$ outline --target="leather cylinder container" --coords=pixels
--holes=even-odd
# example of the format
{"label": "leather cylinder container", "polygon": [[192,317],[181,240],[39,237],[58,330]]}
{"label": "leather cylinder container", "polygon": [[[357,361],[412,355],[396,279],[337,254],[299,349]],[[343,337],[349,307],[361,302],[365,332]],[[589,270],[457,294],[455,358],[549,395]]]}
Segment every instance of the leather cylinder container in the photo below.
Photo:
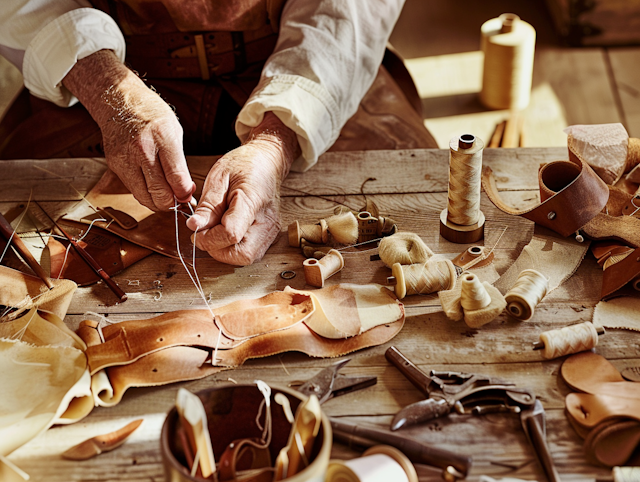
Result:
{"label": "leather cylinder container", "polygon": [[[256,417],[260,411],[260,406],[264,399],[256,385],[235,385],[231,384],[208,389],[197,393],[205,408],[212,446],[216,461],[220,461],[225,450],[233,442],[248,438],[259,439],[262,435],[262,430],[256,425]],[[166,482],[202,482],[203,478],[190,476],[181,440],[179,419],[175,406],[169,412],[162,428],[160,444]],[[295,475],[282,480],[290,482],[323,482],[328,465],[332,446],[332,432],[329,420],[323,411],[321,427],[312,449],[309,466]],[[282,387],[271,387],[272,438],[269,447],[271,461],[275,461],[281,449],[287,444],[291,427],[281,406],[274,401],[276,393],[283,393],[289,400],[294,415],[298,406],[306,397],[296,391]],[[264,423],[265,418],[263,406],[259,422]]]}

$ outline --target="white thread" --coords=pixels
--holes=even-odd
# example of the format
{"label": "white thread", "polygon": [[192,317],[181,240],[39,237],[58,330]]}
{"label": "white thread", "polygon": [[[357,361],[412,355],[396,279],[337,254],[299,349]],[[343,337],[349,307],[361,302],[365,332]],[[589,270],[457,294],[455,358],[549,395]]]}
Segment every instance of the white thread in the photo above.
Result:
{"label": "white thread", "polygon": [[[208,303],[203,291],[195,266],[195,256],[197,229],[194,233],[193,248],[193,267],[195,278],[192,275],[187,266],[181,253],[179,237],[178,210],[179,205],[178,201],[174,196],[174,206],[169,209],[174,210],[176,239],[176,246],[179,258],[188,275],[211,314],[213,323],[215,323],[215,315]],[[212,358],[211,364],[215,366],[218,362],[217,355],[221,338],[221,329],[218,329],[218,334],[216,344]],[[189,204],[190,208],[193,214],[193,207]]]}
{"label": "white thread", "polygon": [[33,312],[31,316],[24,326],[18,331],[12,335],[10,339],[16,339],[20,341],[22,341],[22,339],[31,322],[37,313],[37,309],[33,309]]}
{"label": "white thread", "polygon": [[[480,215],[480,200],[483,144],[482,140],[471,135],[466,134],[458,138],[452,138],[450,142],[448,199],[447,210],[447,218],[450,222],[463,226],[470,226],[478,223]],[[468,135],[470,147],[463,147],[463,142]]]}
{"label": "white thread", "polygon": [[79,242],[83,240],[89,233],[95,222],[107,222],[107,220],[102,218],[97,218],[93,220],[92,220],[86,232],[79,238],[78,238],[76,242]]}
{"label": "white thread", "polygon": [[484,53],[483,82],[480,98],[481,102],[486,106],[493,109],[505,109],[522,110],[529,104],[533,69],[536,33],[534,28],[514,14],[504,14],[499,17],[491,19],[484,23],[481,28],[481,49]]}
{"label": "white thread", "polygon": [[26,207],[17,223],[16,227],[7,241],[5,248],[0,256],[0,263],[1,263],[10,245],[14,235],[16,235],[18,229],[22,221],[28,210],[29,206],[32,196],[32,189],[30,192],[30,196],[27,203]]}
{"label": "white thread", "polygon": [[461,275],[461,296],[460,300],[463,309],[473,311],[485,308],[491,303],[491,297],[483,285],[475,274],[466,272]]}
{"label": "white thread", "polygon": [[[261,380],[255,380],[254,382],[264,398],[261,402],[255,422],[259,429],[263,431],[261,440],[264,444],[259,448],[267,448],[271,442],[272,432],[271,402],[271,389],[268,384]],[[263,408],[266,404],[265,422],[264,427],[259,423],[259,419],[262,413]]]}
{"label": "white thread", "polygon": [[521,321],[527,321],[533,316],[535,308],[547,293],[548,287],[548,279],[543,275],[537,271],[532,269],[526,269],[521,272],[513,287],[509,290],[505,296],[507,303],[507,310],[510,315]]}
{"label": "white thread", "polygon": [[408,265],[426,262],[434,254],[431,250],[417,234],[409,232],[399,232],[382,239],[379,245],[379,254],[380,258],[388,267],[392,267],[396,263],[403,265]]}
{"label": "white thread", "polygon": [[598,342],[598,333],[592,322],[585,322],[578,324],[569,326],[559,329],[547,331],[540,334],[540,339],[544,344],[543,356],[548,359],[551,359],[570,354],[576,353],[594,348]]}

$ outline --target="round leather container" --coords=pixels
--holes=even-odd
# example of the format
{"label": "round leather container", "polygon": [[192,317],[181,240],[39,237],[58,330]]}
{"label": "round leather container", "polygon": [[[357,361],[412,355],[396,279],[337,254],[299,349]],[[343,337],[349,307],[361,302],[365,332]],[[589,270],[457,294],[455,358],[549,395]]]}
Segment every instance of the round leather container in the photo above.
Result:
{"label": "round leather container", "polygon": [[[204,404],[214,454],[217,462],[231,442],[246,438],[261,438],[262,430],[256,425],[256,418],[261,403],[264,399],[256,385],[238,385],[230,384],[209,389],[196,393]],[[160,443],[166,482],[201,482],[205,479],[190,476],[180,438],[176,432],[180,426],[177,411],[174,407],[168,414],[162,428]],[[332,444],[332,433],[329,420],[323,412],[321,427],[310,457],[310,465],[294,476],[284,479],[289,482],[322,482],[328,465]],[[288,441],[291,424],[287,421],[281,406],[274,402],[274,398],[277,393],[282,393],[288,398],[294,415],[298,406],[306,397],[291,389],[280,387],[271,387],[272,439],[268,449],[274,462],[278,454]],[[264,409],[259,421],[264,422]]]}

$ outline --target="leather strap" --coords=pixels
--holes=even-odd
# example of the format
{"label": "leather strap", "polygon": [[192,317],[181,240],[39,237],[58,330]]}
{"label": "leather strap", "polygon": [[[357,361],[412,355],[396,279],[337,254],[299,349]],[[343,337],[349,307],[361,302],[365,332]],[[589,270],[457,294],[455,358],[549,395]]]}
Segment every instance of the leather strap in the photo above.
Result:
{"label": "leather strap", "polygon": [[572,418],[575,423],[588,430],[592,429],[604,421],[614,418],[631,418],[640,422],[640,399],[635,399],[601,394],[571,393],[566,396],[565,402],[568,415]]}
{"label": "leather strap", "polygon": [[610,467],[616,466],[633,465],[635,464],[633,455],[640,443],[640,422],[633,420],[613,420],[601,424],[589,433],[584,444],[585,452],[588,458],[593,462]]}
{"label": "leather strap", "polygon": [[542,203],[530,209],[520,210],[514,209],[509,206],[500,198],[494,177],[491,168],[484,166],[482,176],[483,187],[489,198],[499,209],[508,214],[522,216],[550,229],[564,236],[568,236],[580,229],[598,214],[605,207],[609,194],[609,190],[607,186],[587,164],[576,159],[576,161],[554,161],[543,166],[539,172],[540,192]]}
{"label": "leather strap", "polygon": [[640,277],[640,248],[636,248],[632,253],[622,260],[608,267],[603,274],[603,280],[601,292],[601,299],[609,298],[615,292],[634,279]]}

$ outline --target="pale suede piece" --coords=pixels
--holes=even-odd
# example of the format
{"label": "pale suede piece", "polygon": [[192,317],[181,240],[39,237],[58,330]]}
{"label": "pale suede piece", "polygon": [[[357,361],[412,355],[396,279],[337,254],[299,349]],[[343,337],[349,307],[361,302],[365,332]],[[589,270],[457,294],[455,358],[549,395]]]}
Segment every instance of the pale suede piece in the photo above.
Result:
{"label": "pale suede piece", "polygon": [[89,395],[90,380],[86,367],[86,359],[82,351],[69,347],[42,346],[38,347],[16,340],[0,340],[0,366],[6,367],[0,373],[0,444],[0,454],[7,455],[54,424],[65,411],[74,397]]}
{"label": "pale suede piece", "polygon": [[335,339],[345,338],[359,334],[362,326],[358,311],[354,292],[345,288],[341,285],[334,285],[329,287],[311,291],[299,291],[289,287],[285,287],[285,292],[305,293],[310,295],[313,299],[315,311],[305,322],[315,333],[326,338]]}
{"label": "pale suede piece", "polygon": [[640,298],[628,297],[621,297],[606,301],[600,301],[595,307],[593,315],[593,324],[597,326],[603,326],[607,328],[623,329],[640,331]]}
{"label": "pale suede piece", "polygon": [[72,347],[83,351],[87,348],[83,341],[64,324],[56,315],[40,311],[33,307],[31,310],[25,313],[21,317],[11,321],[0,323],[0,338],[12,339],[17,338],[24,342],[39,346],[53,345],[63,347]]}
{"label": "pale suede piece", "polygon": [[38,278],[4,266],[0,266],[0,300],[0,305],[28,309],[35,306],[39,308],[53,313],[61,319],[65,316],[73,295],[77,287],[71,280],[51,280],[55,288],[49,291],[45,284]]}
{"label": "pale suede piece", "polygon": [[223,334],[234,340],[241,340],[284,329],[302,321],[314,313],[314,304],[310,296],[296,293],[275,292],[257,300],[253,300],[235,305],[239,310],[230,310],[228,307],[225,313],[214,312],[216,316],[216,322],[221,328]]}

